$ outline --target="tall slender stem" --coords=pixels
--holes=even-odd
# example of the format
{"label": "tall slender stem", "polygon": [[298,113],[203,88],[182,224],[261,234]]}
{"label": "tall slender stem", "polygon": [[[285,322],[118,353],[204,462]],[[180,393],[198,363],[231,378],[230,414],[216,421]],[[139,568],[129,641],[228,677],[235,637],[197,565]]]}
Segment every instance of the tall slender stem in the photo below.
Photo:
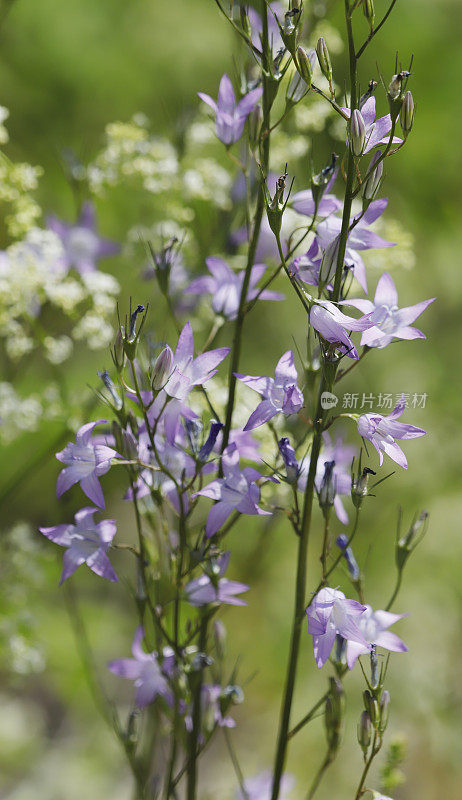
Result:
{"label": "tall slender stem", "polygon": [[[335,374],[328,385],[324,374],[319,389],[310,462],[305,493],[299,542],[294,609],[289,656],[280,720],[274,768],[273,786],[271,800],[278,800],[281,780],[287,753],[291,710],[294,692],[302,626],[306,600],[306,577],[308,553],[308,545],[311,525],[317,464],[321,447],[325,416],[321,403],[321,395],[325,390],[330,388],[335,380]],[[339,239],[336,269],[332,298],[333,302],[339,301],[345,255],[349,231],[355,174],[354,158],[349,147],[348,151],[347,174],[341,230]],[[348,43],[351,104],[352,109],[357,108],[357,82],[355,50],[349,2],[345,0],[345,13]]]}
{"label": "tall slender stem", "polygon": [[[197,748],[199,739],[201,723],[201,701],[203,678],[203,669],[201,666],[196,677],[196,683],[193,694],[192,724],[192,728],[189,739],[189,761],[187,773],[187,791],[186,796],[187,800],[196,800],[197,784]],[[207,637],[207,627],[208,619],[205,614],[201,622],[199,641],[199,654],[205,652]]]}
{"label": "tall slender stem", "polygon": [[[222,453],[228,444],[235,401],[236,379],[235,374],[238,370],[241,350],[244,320],[246,315],[246,303],[252,268],[254,263],[264,210],[264,197],[263,186],[258,190],[258,195],[253,224],[253,229],[249,244],[247,261],[234,330],[229,375],[229,390],[222,444]],[[262,21],[262,50],[263,88],[262,105],[261,150],[260,154],[262,171],[266,178],[268,170],[270,143],[270,116],[271,100],[270,95],[268,54],[269,44],[267,10],[265,0],[260,0],[260,5]]]}

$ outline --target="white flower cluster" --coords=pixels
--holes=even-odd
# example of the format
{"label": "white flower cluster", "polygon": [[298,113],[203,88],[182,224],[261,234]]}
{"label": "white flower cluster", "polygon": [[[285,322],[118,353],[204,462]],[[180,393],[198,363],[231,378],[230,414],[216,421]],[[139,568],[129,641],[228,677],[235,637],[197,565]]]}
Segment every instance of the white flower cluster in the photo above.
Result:
{"label": "white flower cluster", "polygon": [[[14,243],[1,254],[0,263],[0,339],[4,339],[5,350],[10,359],[16,360],[39,347],[52,364],[59,364],[70,356],[73,346],[72,340],[84,340],[92,350],[107,346],[111,341],[113,332],[109,320],[113,317],[119,285],[113,276],[100,272],[89,273],[82,276],[68,274],[63,267],[63,248],[60,238],[52,231],[32,228],[22,241]],[[49,304],[68,317],[65,334],[51,336],[42,317],[41,311]]]}
{"label": "white flower cluster", "polygon": [[151,135],[147,129],[148,122],[144,115],[138,114],[129,123],[113,122],[106,127],[106,142],[104,148],[88,168],[88,180],[92,191],[96,194],[100,194],[109,186],[115,186],[134,178],[140,180],[144,189],[150,193],[159,194],[169,189],[178,172],[178,159],[175,149],[166,139]]}
{"label": "white flower cluster", "polygon": [[63,411],[61,403],[59,388],[56,384],[50,384],[43,389],[41,394],[35,393],[26,397],[21,397],[12,384],[4,381],[0,383],[0,441],[6,444],[12,441],[20,434],[26,432],[32,432],[38,430],[40,423],[45,419],[55,419],[62,415]]}

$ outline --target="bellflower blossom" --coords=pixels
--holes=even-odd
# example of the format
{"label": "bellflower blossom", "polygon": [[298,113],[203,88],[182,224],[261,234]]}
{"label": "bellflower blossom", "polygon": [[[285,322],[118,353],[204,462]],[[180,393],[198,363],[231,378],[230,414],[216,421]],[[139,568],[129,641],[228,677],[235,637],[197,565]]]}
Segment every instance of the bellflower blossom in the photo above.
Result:
{"label": "bellflower blossom", "polygon": [[328,342],[336,345],[339,351],[350,358],[356,360],[359,358],[357,350],[347,331],[365,331],[371,324],[367,316],[364,316],[357,320],[344,314],[340,310],[333,302],[325,300],[317,300],[313,305],[310,311],[309,320],[313,328]]}
{"label": "bellflower blossom", "polygon": [[71,226],[52,215],[48,217],[47,222],[48,228],[58,235],[62,242],[64,250],[62,261],[63,268],[67,270],[74,267],[81,275],[97,269],[96,263],[99,259],[120,253],[120,246],[116,243],[100,237],[96,231],[96,222],[94,208],[91,203],[87,202],[83,204],[80,216],[76,224]]}
{"label": "bellflower blossom", "polygon": [[192,497],[203,496],[216,501],[210,510],[207,520],[205,530],[207,537],[211,537],[221,528],[232,512],[236,510],[243,514],[258,515],[266,515],[272,513],[261,509],[258,505],[260,498],[260,490],[256,483],[257,480],[263,477],[258,471],[251,467],[239,468],[239,452],[236,444],[230,444],[224,451],[222,458],[222,465],[224,477],[214,480],[203,489],[195,493]]}
{"label": "bellflower blossom", "polygon": [[72,486],[79,482],[84,493],[98,506],[104,510],[105,504],[102,489],[98,479],[110,469],[112,459],[119,456],[115,450],[105,445],[92,442],[91,436],[95,427],[108,421],[102,419],[97,421],[86,424],[80,428],[76,435],[76,443],[68,443],[64,449],[55,455],[58,460],[67,465],[60,473],[58,477],[56,490],[58,498]]}
{"label": "bellflower blossom", "polygon": [[[216,314],[220,314],[229,320],[235,320],[239,306],[245,270],[234,272],[223,259],[216,257],[208,257],[206,261],[207,268],[211,274],[194,280],[185,290],[189,293],[202,295],[207,294],[212,294],[212,307]],[[284,300],[283,294],[269,290],[265,290],[260,293],[256,286],[266,271],[267,267],[261,264],[257,264],[252,267],[246,302],[251,301],[259,294],[260,300]]]}
{"label": "bellflower blossom", "polygon": [[[386,208],[388,200],[383,198],[371,202],[366,212],[357,214],[352,220],[345,253],[344,261],[367,295],[367,285],[365,264],[358,251],[379,248],[393,247],[395,243],[387,241],[371,230],[370,226],[382,215]],[[330,215],[317,226],[316,234],[320,245],[325,254],[324,258],[328,263],[328,271],[326,275],[322,275],[323,280],[330,280],[335,272],[342,221],[340,217]]]}
{"label": "bellflower blossom", "polygon": [[245,584],[230,580],[223,577],[229,563],[230,555],[229,551],[217,559],[218,572],[213,579],[208,575],[204,574],[198,578],[192,580],[185,586],[185,592],[188,602],[195,607],[199,607],[213,603],[241,606],[247,605],[246,601],[235,596],[241,593],[249,590],[249,586]]}
{"label": "bellflower blossom", "polygon": [[[376,100],[372,95],[364,104],[361,109],[361,115],[365,124],[365,147],[363,153],[366,154],[379,144],[388,144],[389,140],[389,136],[392,126],[390,113],[376,120]],[[393,137],[392,144],[399,144],[403,142],[399,137]],[[343,112],[349,117],[351,113],[351,109],[343,108]]]}
{"label": "bellflower blossom", "polygon": [[116,533],[116,524],[114,520],[103,520],[98,523],[94,523],[94,515],[98,510],[93,507],[84,507],[75,514],[75,524],[62,524],[51,527],[39,527],[40,532],[56,544],[68,548],[63,557],[63,568],[60,580],[60,585],[69,577],[70,577],[81,564],[86,563],[95,574],[111,581],[118,581],[117,577],[107,556],[107,552]]}
{"label": "bellflower blossom", "polygon": [[248,93],[237,103],[233,87],[228,75],[224,74],[221,79],[216,103],[208,94],[199,91],[198,95],[202,101],[212,108],[215,114],[215,126],[216,136],[228,147],[239,140],[242,135],[246,119],[256,106],[262,95],[262,88],[254,89]]}
{"label": "bellflower blossom", "polygon": [[293,352],[289,349],[279,360],[275,369],[275,378],[260,376],[253,376],[236,373],[236,377],[242,382],[262,395],[263,399],[252,414],[244,427],[245,432],[263,424],[279,413],[287,415],[298,413],[302,407],[304,400],[303,395],[297,384],[298,376],[294,361]]}
{"label": "bellflower blossom", "polygon": [[369,652],[371,648],[359,627],[359,619],[366,609],[364,605],[354,600],[346,599],[344,593],[326,586],[316,594],[306,611],[308,619],[308,631],[313,637],[314,654],[317,666],[321,668],[328,659],[336,638],[338,634],[348,641],[357,642]]}
{"label": "bellflower blossom", "polygon": [[[408,648],[400,638],[394,633],[386,630],[392,625],[401,619],[409,615],[406,614],[396,614],[383,610],[373,611],[370,605],[366,605],[366,609],[358,621],[358,626],[369,645],[376,645],[393,652],[407,652]],[[359,655],[369,653],[370,647],[366,647],[355,641],[349,640],[347,644],[347,662],[349,669],[352,669]]]}
{"label": "bellflower blossom", "polygon": [[406,469],[408,465],[404,453],[394,439],[407,439],[416,438],[424,435],[426,431],[418,427],[396,421],[403,413],[405,409],[405,396],[404,393],[391,413],[385,417],[376,413],[364,414],[359,417],[357,424],[358,433],[363,438],[371,442],[379,454],[379,465],[383,464],[383,451],[399,465]]}
{"label": "bellflower blossom", "polygon": [[191,325],[188,320],[180,333],[174,356],[172,371],[171,375],[164,387],[166,394],[173,398],[182,401],[195,386],[202,385],[218,372],[215,368],[220,364],[229,352],[230,348],[224,347],[206,352],[194,359],[194,343]]}
{"label": "bellflower blossom", "polygon": [[343,301],[343,305],[349,305],[358,309],[367,316],[372,326],[362,334],[361,345],[365,346],[381,348],[385,347],[392,342],[394,338],[409,340],[420,338],[426,338],[422,332],[410,325],[436,298],[432,298],[408,307],[398,308],[398,295],[393,279],[388,273],[383,273],[378,282],[373,302],[366,299],[354,299]]}
{"label": "bellflower blossom", "polygon": [[147,654],[142,647],[142,643],[144,636],[144,629],[140,626],[136,630],[132,645],[132,652],[133,658],[124,658],[111,661],[108,665],[109,670],[120,677],[133,680],[136,688],[135,704],[142,709],[153,702],[157,696],[162,696],[170,705],[173,701],[173,696],[166,677],[171,675],[174,668],[174,655],[170,648],[164,648],[162,666],[159,662],[158,655],[155,651]]}
{"label": "bellflower blossom", "polygon": [[[181,485],[182,478],[191,479],[195,473],[196,467],[193,458],[185,452],[183,448],[177,444],[171,444],[166,437],[155,435],[156,454],[152,450],[147,434],[143,432],[140,436],[140,460],[147,462],[158,469],[145,469],[140,473],[135,485],[136,498],[140,499],[150,494],[151,489],[158,489],[169,502],[176,512],[180,514],[180,500],[178,490],[175,481]],[[186,493],[183,493],[183,510],[188,509],[188,498]],[[126,495],[126,499],[133,499],[131,488]]]}
{"label": "bellflower blossom", "polygon": [[[271,796],[273,783],[273,775],[270,770],[266,770],[251,778],[243,780],[243,790],[239,788],[236,795],[236,800],[271,800]],[[292,790],[295,784],[295,780],[292,775],[286,774],[281,778],[279,800],[288,800],[287,796]]]}

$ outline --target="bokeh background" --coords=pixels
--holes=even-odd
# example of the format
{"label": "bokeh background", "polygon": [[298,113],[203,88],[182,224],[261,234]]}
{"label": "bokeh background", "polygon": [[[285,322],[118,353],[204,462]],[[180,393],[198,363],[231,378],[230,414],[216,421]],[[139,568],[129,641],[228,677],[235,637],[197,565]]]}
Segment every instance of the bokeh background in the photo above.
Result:
{"label": "bokeh background", "polygon": [[[398,505],[403,507],[406,522],[422,507],[431,511],[430,532],[409,564],[397,610],[412,614],[399,628],[411,652],[392,659],[390,678],[392,713],[388,736],[401,736],[407,742],[406,781],[394,794],[402,800],[459,797],[462,779],[461,596],[462,539],[461,451],[462,445],[460,352],[462,292],[461,149],[462,108],[457,95],[462,73],[462,5],[456,0],[408,0],[400,3],[362,65],[364,80],[375,74],[375,60],[386,75],[391,74],[396,50],[406,59],[414,52],[412,90],[417,103],[416,122],[408,148],[387,167],[387,190],[393,215],[414,238],[415,265],[395,275],[405,306],[436,294],[437,300],[421,323],[429,339],[386,349],[361,365],[348,385],[349,391],[428,393],[427,405],[408,420],[429,430],[429,436],[408,445],[409,471],[396,473],[368,503],[358,555],[368,566],[367,596],[375,607],[385,603],[393,584],[393,546]],[[221,72],[232,69],[236,43],[211,0],[178,0],[168,4],[153,0],[65,0],[16,1],[0,29],[0,103],[10,109],[8,156],[44,167],[38,195],[42,208],[72,219],[74,199],[64,176],[60,153],[70,147],[85,159],[100,148],[105,124],[145,112],[155,132],[177,140],[180,121],[197,107],[196,92],[200,89],[215,94]],[[53,487],[58,468],[49,452],[60,426],[49,422],[38,433],[20,437],[1,454],[2,529],[7,532],[2,543],[0,630],[6,642],[12,619],[33,629],[33,651],[23,652],[19,636],[13,661],[0,658],[0,796],[12,800],[67,800],[130,797],[130,780],[116,742],[97,713],[75,646],[65,604],[75,599],[58,590],[59,565],[55,552],[27,530],[59,518]],[[277,520],[261,536],[247,518],[233,530],[234,576],[252,583],[247,610],[226,613],[232,656],[242,652],[241,675],[246,680],[246,702],[237,712],[236,746],[247,776],[269,766],[273,750],[291,612],[295,545],[287,525]],[[126,653],[133,626],[121,587],[107,589],[81,570],[74,580],[98,670],[109,690],[117,691],[104,669],[106,659]],[[302,319],[289,303],[284,309],[265,308],[250,322],[244,357],[249,372],[266,370],[301,331]],[[350,797],[362,763],[354,732],[361,704],[359,675],[350,676],[345,750],[319,792],[319,798]],[[293,797],[301,799],[323,751],[321,721],[316,721],[294,741],[288,769],[298,777]],[[203,798],[231,798],[235,779],[225,750],[219,742],[202,762]],[[306,638],[300,670],[295,719],[323,692],[324,676],[314,674],[310,642]],[[67,380],[85,398],[102,359],[81,349],[67,365]],[[112,266],[127,298],[156,291],[139,282],[141,264],[119,257]],[[126,211],[122,201],[97,208],[103,233],[116,239]],[[121,528],[131,525],[129,511],[115,498],[120,487],[116,476],[107,482],[115,497],[111,509]],[[341,2],[332,3],[331,21],[342,31]],[[344,53],[334,57],[338,77],[344,68]],[[76,509],[76,497],[65,499],[66,514]],[[18,482],[17,477],[29,461],[32,468]]]}

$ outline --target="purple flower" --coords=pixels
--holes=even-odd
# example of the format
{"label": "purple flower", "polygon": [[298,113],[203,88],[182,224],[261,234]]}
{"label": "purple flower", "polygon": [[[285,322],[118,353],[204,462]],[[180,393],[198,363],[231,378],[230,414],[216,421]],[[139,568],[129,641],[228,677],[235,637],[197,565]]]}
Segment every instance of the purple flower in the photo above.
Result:
{"label": "purple flower", "polygon": [[222,603],[232,605],[241,606],[248,605],[245,601],[235,596],[236,595],[249,590],[249,586],[245,584],[230,580],[222,577],[226,570],[229,563],[230,553],[226,551],[217,561],[217,574],[212,578],[205,574],[189,582],[185,588],[186,597],[191,606],[198,607],[214,603]]}
{"label": "purple flower", "polygon": [[103,520],[96,524],[93,518],[98,509],[86,506],[75,514],[75,525],[69,524],[62,524],[47,528],[39,528],[40,532],[52,541],[61,546],[68,548],[63,557],[63,567],[60,584],[74,573],[81,564],[86,563],[95,574],[111,581],[118,581],[117,577],[107,556],[107,552],[116,533],[116,524],[114,520]]}
{"label": "purple flower", "polygon": [[311,308],[309,320],[311,325],[322,337],[326,341],[336,345],[339,351],[350,358],[357,360],[359,358],[357,350],[347,331],[363,331],[372,325],[366,315],[357,320],[342,313],[340,310],[333,302],[325,300],[317,300]]}
{"label": "purple flower", "polygon": [[[251,778],[245,780],[243,786],[244,791],[241,789],[238,790],[236,796],[237,800],[270,800],[271,796],[273,781],[273,775],[270,770],[266,770]],[[280,784],[280,792],[279,796],[280,800],[288,800],[287,796],[292,790],[295,784],[295,781],[292,775],[284,774]]]}
{"label": "purple flower", "polygon": [[192,496],[204,496],[216,501],[209,512],[205,529],[207,537],[213,536],[223,525],[234,509],[243,514],[264,515],[272,513],[263,510],[258,505],[260,498],[260,489],[255,482],[263,476],[252,467],[239,468],[239,453],[236,444],[230,444],[225,450],[222,457],[222,464],[224,477],[213,481],[204,488]]}
{"label": "purple flower", "polygon": [[[283,19],[285,10],[281,2],[271,2],[267,8],[268,32],[270,45],[273,53],[277,54],[284,46],[280,33],[278,25],[275,19],[274,14],[278,15],[279,19]],[[259,50],[261,50],[262,17],[252,6],[248,6],[247,11],[251,29],[251,40],[253,45]]]}
{"label": "purple flower", "polygon": [[66,270],[74,268],[81,274],[97,270],[96,263],[100,258],[114,255],[120,252],[119,244],[100,237],[96,231],[96,222],[94,208],[91,203],[87,202],[83,205],[79,219],[75,225],[66,224],[53,215],[49,216],[47,220],[48,228],[57,234],[62,241],[64,249],[63,266]]}
{"label": "purple flower", "polygon": [[[183,478],[188,479],[193,477],[196,471],[194,459],[178,444],[171,444],[168,439],[160,435],[155,435],[156,454],[152,450],[147,433],[144,430],[140,436],[140,443],[139,456],[141,461],[150,463],[155,469],[145,469],[141,471],[135,485],[136,497],[139,499],[149,495],[152,489],[160,490],[162,494],[169,502],[176,512],[180,514],[180,500],[176,483],[181,485]],[[183,506],[185,511],[188,506],[188,500],[187,495],[183,493]],[[130,489],[126,495],[126,499],[134,499]]]}
{"label": "purple flower", "polygon": [[321,668],[327,660],[333,647],[336,635],[340,635],[348,641],[356,642],[366,648],[366,652],[370,651],[371,647],[364,637],[359,627],[359,619],[367,608],[354,600],[346,599],[344,593],[326,586],[316,594],[306,611],[308,619],[308,631],[313,637],[314,654],[317,666]]}
{"label": "purple flower", "polygon": [[[394,243],[385,240],[369,228],[383,213],[389,201],[385,198],[371,202],[365,214],[360,213],[353,218],[348,238],[344,261],[360,284],[363,289],[367,294],[367,285],[365,264],[358,251],[376,248],[393,247]],[[342,221],[340,217],[330,216],[319,224],[316,232],[320,246],[325,253],[324,259],[327,264],[326,274],[321,275],[324,281],[330,280],[335,272]]]}
{"label": "purple flower", "polygon": [[365,611],[358,621],[358,626],[368,645],[367,647],[355,641],[349,640],[347,644],[347,661],[349,669],[352,669],[358,656],[370,652],[370,645],[376,645],[394,652],[405,652],[409,650],[401,639],[395,634],[386,630],[392,625],[401,619],[409,615],[406,614],[395,614],[382,610],[374,611],[368,604]]}
{"label": "purple flower", "polygon": [[[365,146],[363,153],[367,153],[376,146],[382,144],[388,144],[389,140],[389,136],[392,126],[391,118],[389,114],[375,120],[376,114],[376,102],[374,97],[370,97],[364,104],[361,110],[361,115],[365,125]],[[402,142],[401,138],[393,137],[393,143],[398,144]],[[341,109],[350,117],[351,111],[347,108]]]}
{"label": "purple flower", "polygon": [[336,545],[342,552],[342,554],[346,562],[350,577],[353,581],[357,581],[360,576],[360,570],[351,547],[348,543],[350,538],[345,534],[340,534],[336,539]]}
{"label": "purple flower", "polygon": [[262,88],[257,88],[246,94],[237,104],[233,87],[228,75],[224,74],[221,79],[216,103],[209,95],[199,92],[197,96],[212,108],[215,114],[215,129],[217,137],[228,147],[241,138],[247,117],[254,109],[262,95]]}
{"label": "purple flower", "polygon": [[[207,268],[211,274],[194,280],[189,286],[186,291],[193,294],[212,294],[212,307],[216,314],[220,314],[229,320],[235,320],[238,311],[244,278],[245,270],[233,271],[225,261],[217,257],[208,257],[206,261]],[[259,291],[256,285],[268,268],[262,264],[257,264],[251,269],[250,281],[246,301],[251,301],[256,297]],[[264,289],[259,296],[261,300],[283,300],[285,296],[280,293]]]}
{"label": "purple flower", "polygon": [[260,394],[264,398],[251,415],[245,426],[244,431],[250,430],[263,424],[279,413],[289,415],[297,412],[302,408],[304,400],[303,395],[297,384],[298,377],[294,362],[293,352],[289,349],[280,359],[276,366],[274,378],[262,376],[253,376],[236,373],[237,378]]}
{"label": "purple flower", "polygon": [[394,439],[407,439],[416,438],[424,435],[426,431],[415,426],[395,421],[403,414],[405,407],[405,395],[403,394],[400,400],[390,414],[385,417],[379,414],[364,414],[359,417],[357,424],[358,431],[361,437],[370,441],[379,454],[379,464],[383,463],[383,451],[399,465],[407,469],[408,464],[404,453]]}
{"label": "purple flower", "polygon": [[318,239],[315,237],[306,253],[296,257],[291,263],[289,269],[291,275],[301,281],[310,285],[317,286],[319,285],[322,262],[323,256],[323,252]]}
{"label": "purple flower", "polygon": [[287,480],[288,483],[293,484],[297,483],[298,478],[300,474],[301,469],[298,463],[294,449],[290,443],[290,440],[286,437],[282,437],[278,443],[278,448],[283,459],[286,470]]}
{"label": "purple flower", "polygon": [[79,482],[82,489],[89,499],[101,508],[105,508],[104,496],[98,478],[109,470],[111,465],[111,460],[119,455],[115,450],[102,444],[96,444],[90,440],[94,427],[108,421],[103,419],[94,422],[88,423],[81,427],[76,435],[76,443],[68,443],[64,449],[56,454],[57,459],[68,466],[61,471],[58,477],[56,490],[58,498],[73,485]]}
{"label": "purple flower", "polygon": [[[348,515],[343,505],[341,496],[350,496],[351,490],[351,476],[350,472],[352,460],[356,454],[356,448],[350,445],[345,445],[340,436],[333,442],[328,432],[324,432],[322,450],[318,460],[315,480],[316,490],[320,491],[325,471],[325,463],[334,462],[332,477],[335,489],[334,510],[339,520],[346,525],[348,521]],[[303,461],[298,486],[300,492],[305,490],[309,464],[309,458]]]}
{"label": "purple flower", "polygon": [[166,676],[171,674],[174,666],[174,655],[170,648],[164,648],[162,665],[159,664],[158,654],[154,651],[146,654],[141,645],[144,635],[144,630],[141,625],[136,630],[132,645],[133,658],[124,658],[111,661],[108,665],[109,670],[120,677],[133,680],[136,689],[135,702],[138,707],[142,708],[153,702],[157,696],[162,696],[170,705],[172,702],[172,694],[169,687]]}
{"label": "purple flower", "polygon": [[172,373],[164,387],[166,394],[179,400],[184,400],[189,392],[196,386],[204,384],[218,371],[214,368],[220,364],[229,352],[230,348],[224,347],[203,353],[194,359],[194,341],[190,322],[188,320],[180,334],[175,352]]}
{"label": "purple flower", "polygon": [[410,340],[418,338],[426,338],[422,332],[410,325],[436,298],[426,300],[409,307],[398,308],[398,297],[394,281],[388,273],[384,273],[379,279],[375,293],[374,302],[366,299],[355,299],[342,302],[346,305],[351,305],[366,314],[372,326],[363,333],[360,345],[372,347],[383,348],[392,342],[394,338]]}

